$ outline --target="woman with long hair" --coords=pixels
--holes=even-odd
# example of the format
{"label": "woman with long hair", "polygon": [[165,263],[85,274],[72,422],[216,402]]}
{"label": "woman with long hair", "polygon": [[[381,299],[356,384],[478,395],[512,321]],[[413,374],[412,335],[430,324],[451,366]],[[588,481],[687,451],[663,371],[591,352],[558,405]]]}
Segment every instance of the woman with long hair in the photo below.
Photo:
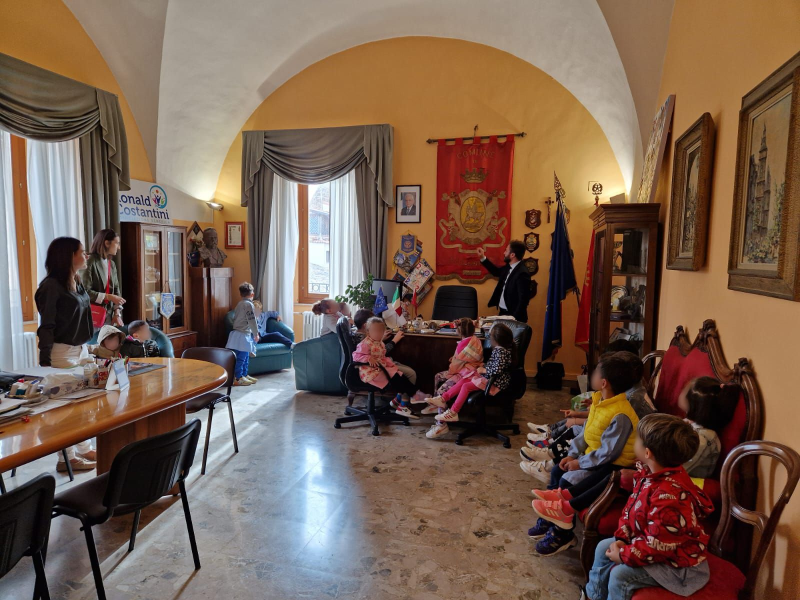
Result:
{"label": "woman with long hair", "polygon": [[122,326],[123,322],[121,313],[125,300],[121,295],[117,269],[113,259],[118,253],[120,246],[120,237],[113,229],[102,229],[95,236],[90,247],[89,256],[85,270],[81,274],[83,284],[93,304],[104,306],[106,310],[105,324]]}
{"label": "woman with long hair", "polygon": [[[35,301],[40,317],[40,325],[37,332],[39,343],[39,361],[41,366],[50,366],[58,368],[71,368],[91,361],[86,344],[94,334],[89,298],[78,272],[86,268],[86,257],[82,243],[77,239],[69,237],[58,237],[48,247],[45,265],[47,275],[40,283],[35,295]],[[90,470],[95,468],[96,452],[92,449],[91,440],[66,449],[73,470]],[[62,472],[68,470],[60,452],[57,471]]]}

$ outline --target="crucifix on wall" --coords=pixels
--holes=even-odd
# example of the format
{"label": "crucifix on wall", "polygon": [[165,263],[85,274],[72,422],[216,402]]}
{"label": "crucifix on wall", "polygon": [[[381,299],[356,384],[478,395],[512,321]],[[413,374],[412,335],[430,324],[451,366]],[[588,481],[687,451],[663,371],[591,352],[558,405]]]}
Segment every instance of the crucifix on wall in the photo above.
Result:
{"label": "crucifix on wall", "polygon": [[546,201],[545,199],[545,203],[547,206],[547,223],[550,223],[550,205],[554,203],[555,201],[551,198],[553,197],[547,197]]}

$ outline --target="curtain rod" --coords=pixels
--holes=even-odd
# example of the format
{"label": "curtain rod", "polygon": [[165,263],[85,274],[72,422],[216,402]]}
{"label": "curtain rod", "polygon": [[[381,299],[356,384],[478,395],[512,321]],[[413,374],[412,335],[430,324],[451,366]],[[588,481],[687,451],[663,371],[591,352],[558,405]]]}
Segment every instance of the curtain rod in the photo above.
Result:
{"label": "curtain rod", "polygon": [[[444,141],[447,142],[452,142],[458,139],[470,140],[478,137],[482,140],[486,140],[492,137],[508,137],[513,136],[522,138],[526,136],[526,132],[518,132],[520,133],[506,134],[501,134],[494,136],[487,135],[479,136],[465,136],[462,138],[445,138]],[[439,139],[432,139],[430,138],[425,141],[429,144],[438,143]]]}

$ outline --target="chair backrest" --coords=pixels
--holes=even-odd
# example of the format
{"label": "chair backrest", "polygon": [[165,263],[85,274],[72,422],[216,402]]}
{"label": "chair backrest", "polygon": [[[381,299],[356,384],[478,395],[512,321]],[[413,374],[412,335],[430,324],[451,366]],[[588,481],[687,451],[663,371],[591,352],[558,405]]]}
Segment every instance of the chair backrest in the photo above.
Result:
{"label": "chair backrest", "polygon": [[[532,335],[532,329],[528,324],[513,320],[503,320],[502,322],[511,329],[513,337],[513,342],[511,384],[508,391],[517,399],[521,398],[527,388],[527,378],[524,371],[525,359]],[[487,333],[483,343],[485,357],[487,360],[491,353],[491,342]]]}
{"label": "chair backrest", "polygon": [[226,370],[227,376],[226,382],[227,392],[230,395],[235,373],[236,355],[232,350],[224,348],[208,347],[194,347],[185,350],[182,354],[181,358],[199,360],[216,364],[222,367]]}
{"label": "chair backrest", "polygon": [[478,313],[477,292],[475,288],[471,286],[450,285],[438,287],[434,301],[432,319],[437,320],[452,321],[456,319],[463,318],[477,319]]}
{"label": "chair backrest", "polygon": [[172,431],[134,442],[122,448],[113,460],[109,473],[106,493],[103,503],[111,512],[121,504],[140,504],[144,505],[154,502],[168,493],[176,483],[186,477],[193,461],[201,429],[201,422],[195,419]]}
{"label": "chair backrest", "polygon": [[0,578],[12,569],[23,556],[34,554],[42,550],[48,538],[55,487],[55,479],[50,475],[43,474],[7,493],[0,495]]}
{"label": "chair backrest", "polygon": [[[737,446],[728,455],[723,466],[721,475],[722,491],[722,513],[720,522],[711,540],[709,549],[718,556],[723,553],[723,543],[728,534],[732,531],[733,519],[757,528],[760,533],[759,545],[751,560],[747,569],[745,586],[739,596],[740,600],[755,599],[755,588],[761,566],[775,535],[780,518],[800,479],[800,455],[794,450],[784,445],[767,441],[751,441]],[[781,493],[769,512],[769,516],[763,512],[750,509],[740,504],[736,493],[738,474],[737,468],[744,459],[753,463],[758,456],[766,456],[781,463],[787,471],[787,480]]]}
{"label": "chair backrest", "polygon": [[349,320],[345,317],[341,317],[337,323],[336,329],[340,344],[341,350],[341,361],[339,375],[342,385],[349,389],[347,381],[347,376],[352,359],[352,355],[356,348],[356,345],[352,335]]}

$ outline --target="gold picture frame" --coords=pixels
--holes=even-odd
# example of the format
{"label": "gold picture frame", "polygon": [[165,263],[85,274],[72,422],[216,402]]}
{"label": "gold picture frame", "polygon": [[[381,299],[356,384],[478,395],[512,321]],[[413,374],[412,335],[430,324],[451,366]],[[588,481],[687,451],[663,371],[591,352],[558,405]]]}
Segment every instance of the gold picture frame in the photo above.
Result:
{"label": "gold picture frame", "polygon": [[800,175],[800,53],[798,53],[743,97],[739,120],[734,197],[728,269],[728,289],[800,301]]}
{"label": "gold picture frame", "polygon": [[642,168],[642,175],[636,199],[636,203],[650,203],[655,201],[657,183],[662,164],[668,137],[671,129],[675,100],[675,94],[670,94],[656,114],[651,129],[648,145],[645,151],[644,162]]}
{"label": "gold picture frame", "polygon": [[669,237],[667,251],[667,269],[697,271],[704,265],[707,251],[708,221],[710,203],[714,152],[715,129],[713,119],[709,113],[704,113],[675,143],[672,184],[672,195],[670,203]]}

